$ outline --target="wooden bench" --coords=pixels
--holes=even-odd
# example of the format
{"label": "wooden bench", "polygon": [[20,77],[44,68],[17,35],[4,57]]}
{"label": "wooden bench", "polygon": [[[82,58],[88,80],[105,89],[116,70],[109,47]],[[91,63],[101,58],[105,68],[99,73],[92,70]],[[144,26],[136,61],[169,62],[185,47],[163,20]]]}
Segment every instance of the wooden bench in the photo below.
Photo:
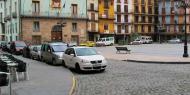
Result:
{"label": "wooden bench", "polygon": [[116,53],[120,53],[120,51],[126,51],[126,53],[130,53],[131,49],[130,51],[127,47],[115,47],[117,51],[116,52]]}

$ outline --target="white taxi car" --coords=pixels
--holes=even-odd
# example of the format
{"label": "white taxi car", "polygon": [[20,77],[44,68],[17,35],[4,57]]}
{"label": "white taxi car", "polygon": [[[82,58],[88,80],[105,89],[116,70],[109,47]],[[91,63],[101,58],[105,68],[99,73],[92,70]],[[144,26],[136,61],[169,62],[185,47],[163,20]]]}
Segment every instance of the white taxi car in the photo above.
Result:
{"label": "white taxi car", "polygon": [[107,62],[103,56],[97,53],[97,52],[94,48],[90,47],[71,47],[67,49],[63,55],[63,65],[64,65],[69,68],[73,68],[77,70],[78,72],[83,71],[90,71],[95,70],[100,71],[104,71],[107,65]]}

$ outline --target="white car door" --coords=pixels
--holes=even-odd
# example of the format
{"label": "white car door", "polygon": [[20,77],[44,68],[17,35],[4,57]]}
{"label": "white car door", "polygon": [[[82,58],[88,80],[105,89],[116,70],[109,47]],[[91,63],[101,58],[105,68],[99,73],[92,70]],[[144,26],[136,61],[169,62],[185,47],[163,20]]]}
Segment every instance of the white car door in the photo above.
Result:
{"label": "white car door", "polygon": [[64,55],[63,58],[65,62],[66,66],[73,68],[75,68],[74,63],[74,59],[73,61],[74,55],[74,49],[72,48],[70,48],[66,50]]}
{"label": "white car door", "polygon": [[73,48],[71,48],[70,53],[68,57],[68,59],[70,67],[75,68],[75,62],[76,64],[75,57],[76,59],[75,55],[76,56],[75,52]]}

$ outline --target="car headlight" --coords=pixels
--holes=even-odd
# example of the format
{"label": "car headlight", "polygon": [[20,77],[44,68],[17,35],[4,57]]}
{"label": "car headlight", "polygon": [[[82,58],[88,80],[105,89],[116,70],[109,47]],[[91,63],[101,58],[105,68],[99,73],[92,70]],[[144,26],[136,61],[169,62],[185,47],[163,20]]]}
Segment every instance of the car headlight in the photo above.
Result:
{"label": "car headlight", "polygon": [[82,59],[81,62],[84,63],[90,63],[90,61]]}

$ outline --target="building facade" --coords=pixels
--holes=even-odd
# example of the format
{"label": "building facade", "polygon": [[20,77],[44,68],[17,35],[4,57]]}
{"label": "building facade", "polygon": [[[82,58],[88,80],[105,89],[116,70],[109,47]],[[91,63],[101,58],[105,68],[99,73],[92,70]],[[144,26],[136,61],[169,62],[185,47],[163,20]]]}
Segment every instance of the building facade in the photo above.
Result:
{"label": "building facade", "polygon": [[114,18],[115,20],[114,15],[114,0],[98,0],[98,5],[99,3],[98,7],[99,5],[98,10],[99,19],[98,23],[99,33],[100,37],[113,36],[114,36],[115,32],[114,27]]}
{"label": "building facade", "polygon": [[133,0],[134,2],[133,1],[134,5],[133,3],[134,7],[133,5],[134,10],[133,15],[134,13],[133,18],[133,22],[132,22],[134,25],[133,32],[136,32],[140,34],[140,35],[153,36],[155,31],[154,32],[155,25],[156,21],[155,23],[155,18],[154,18],[156,13],[155,9],[156,5],[156,1],[154,0]]}
{"label": "building facade", "polygon": [[90,41],[97,41],[99,37],[99,33],[98,22],[99,21],[98,8],[99,7],[98,4],[98,0],[87,0],[87,7],[88,21],[88,27],[87,25],[88,32],[88,36]]}
{"label": "building facade", "polygon": [[5,5],[5,0],[0,0],[0,41],[5,41],[5,28],[4,15],[4,11],[5,7],[4,9]]}
{"label": "building facade", "polygon": [[139,35],[150,36],[154,37],[155,35],[155,25],[157,22],[156,18],[157,19],[158,19],[156,14],[157,12],[155,11],[159,9],[157,7],[156,3],[157,4],[156,0],[115,0],[114,2],[115,9],[114,7],[115,13],[115,22],[116,42],[118,42],[122,40],[126,42],[130,42],[132,39],[131,35],[134,33],[138,33]]}
{"label": "building facade", "polygon": [[[72,42],[76,42],[78,43],[82,41],[87,39],[87,32],[86,34],[87,28],[86,30],[87,22],[87,15],[86,6],[83,4],[87,5],[86,0],[75,1],[71,0],[14,0],[7,0],[6,10],[10,10],[13,11],[11,15],[7,15],[6,17],[11,17],[11,20],[7,20],[7,26],[5,26],[7,29],[7,41],[11,41],[11,37],[9,40],[9,36],[12,36],[12,41],[13,40],[19,40],[23,40],[29,43],[36,44],[40,44],[41,42],[54,41]],[[17,15],[16,16],[14,20],[14,12],[15,10]],[[13,3],[11,4],[16,6],[12,6],[10,7],[9,3]],[[13,36],[15,32],[16,38],[16,39]],[[11,26],[16,28],[10,29]],[[8,22],[12,22],[12,24],[10,23]],[[11,33],[8,31],[12,31]],[[18,28],[15,30],[13,29]]]}
{"label": "building facade", "polygon": [[129,36],[132,31],[132,21],[133,13],[132,15],[133,10],[132,8],[133,4],[132,0],[114,0],[114,4],[115,16],[115,22],[114,20],[115,26],[114,25],[115,30],[115,34],[116,32],[115,37],[116,43],[120,42],[118,41],[123,41],[127,42],[127,41],[129,38]]}
{"label": "building facade", "polygon": [[[161,41],[169,40],[169,39],[177,37],[177,38],[184,39],[183,34],[184,36],[185,28],[184,22],[185,20],[184,9],[176,8],[176,3],[174,1],[176,0],[158,0],[159,2],[159,22],[158,26],[160,29],[159,33]],[[187,22],[186,26],[187,28],[188,40],[190,37],[189,38],[190,31],[190,17],[189,12],[190,14],[190,9],[186,9],[187,13],[186,22]],[[185,0],[188,2],[190,2],[190,0]]]}

